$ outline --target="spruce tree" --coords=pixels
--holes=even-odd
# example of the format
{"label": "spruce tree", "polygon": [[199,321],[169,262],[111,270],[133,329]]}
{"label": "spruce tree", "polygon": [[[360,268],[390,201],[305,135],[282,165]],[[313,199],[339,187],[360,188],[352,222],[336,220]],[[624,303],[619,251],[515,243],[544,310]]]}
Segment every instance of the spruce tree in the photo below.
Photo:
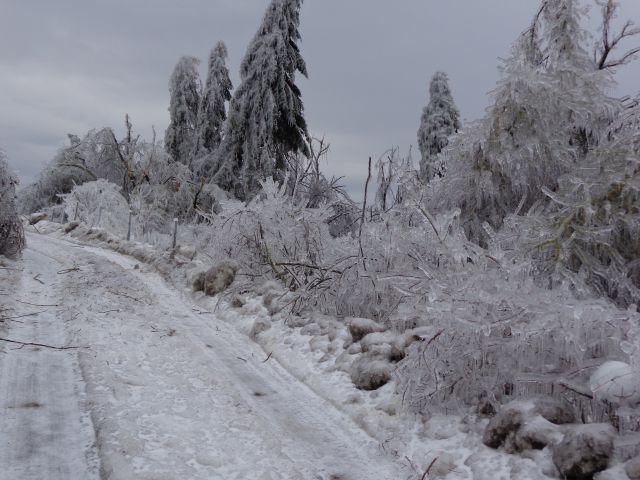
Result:
{"label": "spruce tree", "polygon": [[189,165],[195,147],[197,118],[200,101],[200,82],[197,68],[199,61],[196,57],[184,56],[179,59],[169,81],[170,101],[169,111],[170,117],[170,123],[165,133],[165,149],[173,161]]}
{"label": "spruce tree", "polygon": [[13,176],[5,159],[4,151],[0,150],[0,254],[9,257],[14,257],[24,248],[25,242],[23,227],[17,212],[15,187],[17,184],[17,179]]}
{"label": "spruce tree", "polygon": [[267,9],[261,25],[249,46],[241,65],[241,82],[231,101],[224,137],[214,159],[214,183],[242,199],[251,198],[260,188],[260,181],[270,177],[277,181],[282,181],[286,173],[288,156],[300,153],[309,157],[309,138],[300,91],[295,82],[296,71],[307,77],[306,66],[297,44],[301,37],[299,31],[299,14],[302,0],[272,0]]}
{"label": "spruce tree", "polygon": [[229,71],[226,65],[226,60],[228,56],[227,48],[224,42],[218,42],[210,53],[208,64],[208,73],[197,117],[196,142],[194,157],[199,164],[194,169],[198,175],[204,175],[209,167],[206,163],[207,157],[218,148],[222,139],[222,128],[227,117],[226,104],[231,98],[232,83],[229,76]]}
{"label": "spruce tree", "polygon": [[428,183],[436,174],[442,173],[436,163],[436,156],[449,144],[449,137],[460,129],[459,112],[455,104],[449,87],[447,74],[443,72],[436,72],[432,78],[430,85],[430,100],[428,104],[423,110],[420,127],[418,131],[418,143],[421,154],[420,170],[421,178]]}

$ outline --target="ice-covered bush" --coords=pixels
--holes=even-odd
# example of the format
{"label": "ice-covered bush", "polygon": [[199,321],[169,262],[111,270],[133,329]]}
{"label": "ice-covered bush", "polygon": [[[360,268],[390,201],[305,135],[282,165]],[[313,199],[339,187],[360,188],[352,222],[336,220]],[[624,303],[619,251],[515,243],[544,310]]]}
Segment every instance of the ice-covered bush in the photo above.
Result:
{"label": "ice-covered bush", "polygon": [[561,288],[551,292],[538,288],[529,281],[506,280],[497,270],[495,275],[480,275],[433,301],[429,308],[433,332],[424,342],[412,344],[398,371],[398,388],[408,409],[424,413],[439,411],[457,411],[467,406],[476,406],[485,401],[495,404],[514,398],[529,398],[534,395],[555,395],[569,400],[585,419],[601,420],[610,412],[606,405],[591,401],[589,374],[606,360],[629,358],[620,343],[629,340],[628,314],[619,311],[602,300],[576,300],[570,291]]}
{"label": "ice-covered bush", "polygon": [[16,200],[15,187],[17,183],[17,179],[10,171],[5,156],[4,152],[0,149],[0,255],[11,257],[15,256],[24,248],[25,240],[22,223],[18,215],[16,204]]}
{"label": "ice-covered bush", "polygon": [[103,179],[88,182],[76,187],[68,194],[64,195],[64,203],[65,213],[68,219],[82,222],[92,227],[101,228],[118,235],[126,235],[129,215],[129,207],[125,199],[122,195],[120,187]]}
{"label": "ice-covered bush", "polygon": [[606,134],[603,130],[622,108],[621,102],[606,95],[606,87],[612,81],[609,72],[597,70],[586,49],[587,33],[580,24],[584,11],[575,0],[544,2],[531,27],[515,42],[511,56],[501,67],[502,76],[492,95],[492,104],[485,118],[466,127],[445,152],[446,164],[450,166],[441,184],[434,187],[433,202],[445,208],[461,208],[464,226],[471,239],[482,243],[486,239],[483,225],[486,221],[494,228],[500,228],[506,216],[515,212],[525,212],[537,203],[547,201],[542,189],[555,190],[560,176],[574,170]]}
{"label": "ice-covered bush", "polygon": [[204,215],[209,223],[208,238],[204,238],[209,246],[207,252],[217,261],[232,258],[240,265],[240,274],[253,278],[274,278],[282,281],[292,290],[301,290],[323,280],[330,271],[328,264],[330,258],[340,257],[339,249],[329,248],[327,242],[332,240],[326,220],[331,216],[331,209],[326,205],[316,209],[309,209],[294,202],[285,192],[285,187],[279,187],[271,179],[262,184],[263,192],[247,204],[233,200],[221,201],[221,214]]}

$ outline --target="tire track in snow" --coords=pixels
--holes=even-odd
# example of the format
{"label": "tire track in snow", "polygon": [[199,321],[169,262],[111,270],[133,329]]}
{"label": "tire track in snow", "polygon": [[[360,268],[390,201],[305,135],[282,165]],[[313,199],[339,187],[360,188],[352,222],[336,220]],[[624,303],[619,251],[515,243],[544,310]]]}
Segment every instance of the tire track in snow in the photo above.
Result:
{"label": "tire track in snow", "polygon": [[[84,387],[78,366],[76,350],[58,351],[37,347],[0,342],[0,427],[0,480],[90,480],[98,478],[98,462],[91,421],[84,409]],[[15,301],[21,298],[29,303],[43,305],[59,304],[62,300],[57,285],[60,279],[56,272],[62,268],[59,261],[29,246],[19,262],[23,269],[8,305],[12,305],[12,316],[42,311],[41,307],[31,306]],[[35,316],[22,317],[19,322],[7,320],[3,336],[21,341],[58,345],[65,345],[67,336],[62,319],[57,315],[61,309],[49,308]]]}
{"label": "tire track in snow", "polygon": [[[113,288],[106,279],[113,278],[129,296],[154,300],[151,304],[128,301],[126,297],[109,298],[111,308],[121,310],[109,316],[111,331],[102,332],[106,337],[98,340],[111,346],[111,350],[96,345],[96,357],[82,355],[83,361],[97,363],[87,366],[90,398],[101,409],[103,440],[99,440],[110,478],[171,479],[176,478],[242,480],[248,479],[273,480],[356,480],[409,478],[405,468],[384,454],[378,444],[348,417],[297,380],[275,361],[263,363],[264,353],[255,343],[223,322],[194,313],[188,297],[168,287],[157,273],[134,270],[137,261],[110,251],[86,246],[74,251],[81,258],[92,260],[106,292]],[[67,241],[48,239],[61,252],[72,250]],[[167,331],[171,328],[177,329],[177,335],[163,338],[149,331]],[[135,346],[128,345],[119,351],[118,343],[131,341]],[[97,288],[88,282],[85,289]]]}

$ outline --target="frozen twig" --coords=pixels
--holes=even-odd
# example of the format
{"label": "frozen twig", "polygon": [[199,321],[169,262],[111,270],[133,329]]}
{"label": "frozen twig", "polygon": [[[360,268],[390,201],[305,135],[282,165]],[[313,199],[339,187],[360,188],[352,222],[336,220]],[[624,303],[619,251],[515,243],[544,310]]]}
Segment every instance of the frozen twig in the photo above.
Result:
{"label": "frozen twig", "polygon": [[36,304],[24,301],[19,300],[15,300],[16,302],[27,305],[39,307],[58,307],[61,305],[57,304]]}
{"label": "frozen twig", "polygon": [[362,243],[362,232],[365,221],[366,216],[366,212],[368,189],[369,183],[371,179],[371,164],[372,160],[369,156],[368,165],[368,174],[365,185],[363,204],[361,217],[360,221],[359,236],[359,247],[360,257],[362,260],[364,269],[366,270],[366,264],[364,258],[364,253]]}
{"label": "frozen twig", "polygon": [[425,472],[424,473],[421,480],[423,480],[427,479],[430,472],[434,464],[435,464],[439,457],[435,457],[429,465]]}
{"label": "frozen twig", "polygon": [[20,349],[25,346],[34,346],[46,348],[56,350],[67,350],[84,348],[88,348],[90,347],[76,346],[61,346],[63,347],[49,345],[45,344],[30,342],[26,342],[5,338],[0,337],[0,341],[21,345]]}
{"label": "frozen twig", "polygon": [[36,312],[9,317],[0,317],[0,321],[11,320],[27,317],[31,316],[35,316],[48,311],[49,310],[43,310],[45,311]]}
{"label": "frozen twig", "polygon": [[58,275],[72,273],[70,272],[75,272],[80,271],[80,268],[78,267],[74,267],[62,270],[61,270],[57,272]]}

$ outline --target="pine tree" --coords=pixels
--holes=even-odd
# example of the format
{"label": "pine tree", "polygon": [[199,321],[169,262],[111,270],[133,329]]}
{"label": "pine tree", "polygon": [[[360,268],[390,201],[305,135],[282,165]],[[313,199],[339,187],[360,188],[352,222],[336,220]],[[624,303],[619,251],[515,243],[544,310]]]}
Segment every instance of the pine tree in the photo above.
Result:
{"label": "pine tree", "polygon": [[423,110],[420,127],[418,131],[418,143],[421,154],[420,170],[421,178],[428,182],[437,174],[441,174],[440,168],[436,163],[436,156],[448,145],[450,136],[457,132],[460,128],[459,112],[454,102],[448,83],[448,78],[445,72],[436,72],[432,78],[430,86],[430,100],[428,104]]}
{"label": "pine tree", "polygon": [[189,165],[196,141],[196,132],[197,118],[200,101],[200,82],[197,68],[199,61],[196,57],[184,56],[177,63],[171,76],[169,85],[170,97],[169,113],[170,117],[170,123],[165,133],[165,148],[167,152],[174,161]]}
{"label": "pine tree", "polygon": [[[196,143],[194,157],[198,163],[205,163],[207,156],[216,150],[222,141],[222,128],[227,117],[226,104],[231,98],[232,83],[229,76],[229,71],[226,65],[228,54],[226,46],[223,42],[218,42],[210,53],[208,64],[208,73],[198,113],[196,136]],[[198,175],[206,174],[207,164],[196,166],[195,170]]]}
{"label": "pine tree", "polygon": [[25,247],[25,241],[23,229],[17,210],[15,188],[17,184],[17,179],[10,173],[8,165],[6,161],[4,152],[0,150],[0,254],[9,257],[14,257]]}
{"label": "pine tree", "polygon": [[214,167],[214,182],[224,189],[243,199],[250,198],[260,189],[260,181],[268,177],[281,182],[286,174],[288,156],[300,153],[309,157],[309,136],[303,112],[301,93],[294,80],[297,71],[307,77],[306,66],[297,44],[301,37],[299,31],[299,12],[303,0],[272,0],[266,11],[261,25],[249,46],[241,65],[241,83],[235,93],[231,102],[223,140],[215,156]]}

